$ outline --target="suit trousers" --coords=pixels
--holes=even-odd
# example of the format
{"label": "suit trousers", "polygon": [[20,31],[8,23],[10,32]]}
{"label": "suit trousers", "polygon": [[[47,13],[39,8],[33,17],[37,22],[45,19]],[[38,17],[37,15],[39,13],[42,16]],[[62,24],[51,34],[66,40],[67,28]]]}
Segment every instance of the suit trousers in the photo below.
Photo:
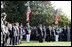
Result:
{"label": "suit trousers", "polygon": [[43,41],[43,36],[41,35],[39,35],[39,42],[42,43]]}

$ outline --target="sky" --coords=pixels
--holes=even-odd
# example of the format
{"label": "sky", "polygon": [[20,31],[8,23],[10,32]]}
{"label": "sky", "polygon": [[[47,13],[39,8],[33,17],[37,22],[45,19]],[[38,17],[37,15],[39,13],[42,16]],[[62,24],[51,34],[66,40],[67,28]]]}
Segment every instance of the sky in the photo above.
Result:
{"label": "sky", "polygon": [[59,8],[60,9],[64,12],[62,13],[65,13],[65,16],[66,14],[68,18],[71,19],[71,1],[51,1],[52,7],[53,5],[55,9]]}

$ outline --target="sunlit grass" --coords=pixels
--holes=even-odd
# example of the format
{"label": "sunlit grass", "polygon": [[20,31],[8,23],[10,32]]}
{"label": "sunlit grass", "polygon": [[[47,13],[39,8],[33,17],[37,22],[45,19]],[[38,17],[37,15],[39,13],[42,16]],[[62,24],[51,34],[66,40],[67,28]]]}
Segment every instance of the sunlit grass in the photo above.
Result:
{"label": "sunlit grass", "polygon": [[30,41],[29,43],[25,41],[22,41],[21,44],[17,45],[18,46],[71,46],[71,42],[46,42],[40,43],[37,41]]}

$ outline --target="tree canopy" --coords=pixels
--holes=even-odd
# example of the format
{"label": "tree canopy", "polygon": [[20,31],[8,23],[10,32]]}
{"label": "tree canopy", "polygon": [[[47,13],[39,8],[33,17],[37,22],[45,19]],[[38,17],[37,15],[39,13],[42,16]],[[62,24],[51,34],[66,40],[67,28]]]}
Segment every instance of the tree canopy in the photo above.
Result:
{"label": "tree canopy", "polygon": [[[53,25],[54,21],[54,15],[53,15],[55,11],[54,7],[52,7],[52,5],[50,1],[30,1],[29,5],[30,5],[31,10],[30,19],[30,25],[32,26],[36,26],[40,24],[47,25],[45,26],[52,25]],[[11,23],[17,22],[22,23],[25,25],[26,23],[26,15],[27,5],[26,7],[27,1],[2,1],[4,6],[4,8],[1,8],[1,13],[5,12],[7,15],[7,16],[6,20]],[[60,13],[60,18],[59,25],[61,26],[66,25],[70,25],[70,23],[67,17],[66,16],[65,17],[63,13],[63,15],[61,14]]]}

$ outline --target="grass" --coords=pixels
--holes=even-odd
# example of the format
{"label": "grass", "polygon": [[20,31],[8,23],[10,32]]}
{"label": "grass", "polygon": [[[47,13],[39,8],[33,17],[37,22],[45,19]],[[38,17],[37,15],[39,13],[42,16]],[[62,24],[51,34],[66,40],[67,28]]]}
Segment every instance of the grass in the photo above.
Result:
{"label": "grass", "polygon": [[46,42],[40,43],[37,41],[30,41],[29,43],[24,40],[24,41],[21,42],[21,44],[15,46],[71,46],[71,42]]}

